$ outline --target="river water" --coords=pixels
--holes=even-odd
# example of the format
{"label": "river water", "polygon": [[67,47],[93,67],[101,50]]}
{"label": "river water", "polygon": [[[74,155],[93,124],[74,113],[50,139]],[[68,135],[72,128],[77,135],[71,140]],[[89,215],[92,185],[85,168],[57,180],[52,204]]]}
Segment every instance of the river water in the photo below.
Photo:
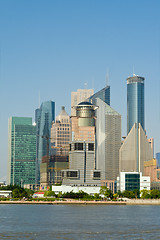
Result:
{"label": "river water", "polygon": [[14,205],[0,204],[0,239],[22,240],[40,240],[42,239],[47,240],[51,239],[78,240],[96,239],[100,240],[121,239],[135,239],[140,240],[145,239],[151,240],[160,239],[160,206],[145,206],[107,205],[33,205]]}

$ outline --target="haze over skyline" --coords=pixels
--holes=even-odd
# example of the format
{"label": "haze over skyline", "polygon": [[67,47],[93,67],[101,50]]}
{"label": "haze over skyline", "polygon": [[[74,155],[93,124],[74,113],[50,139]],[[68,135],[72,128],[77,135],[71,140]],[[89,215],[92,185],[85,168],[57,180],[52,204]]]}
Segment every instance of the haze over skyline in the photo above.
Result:
{"label": "haze over skyline", "polygon": [[32,117],[34,122],[34,112],[39,104],[39,91],[40,93],[40,102],[51,100],[55,101],[56,105],[56,115],[60,113],[61,106],[65,106],[68,114],[70,114],[71,96],[71,92],[80,88],[83,89],[87,83],[87,88],[94,88],[94,93],[105,86],[106,82],[106,73],[109,72],[109,84],[111,88],[111,107],[122,115],[122,136],[127,134],[127,83],[126,79],[134,73],[145,78],[145,126],[148,137],[154,137],[155,141],[155,153],[160,151],[160,37],[160,2],[156,0],[129,1],[125,0],[120,1],[116,0],[111,1],[101,0],[62,1],[50,0],[45,1],[39,0],[27,1],[21,0],[7,1],[0,1],[0,105],[1,109],[0,118],[0,180],[7,175],[8,120],[9,116]]}

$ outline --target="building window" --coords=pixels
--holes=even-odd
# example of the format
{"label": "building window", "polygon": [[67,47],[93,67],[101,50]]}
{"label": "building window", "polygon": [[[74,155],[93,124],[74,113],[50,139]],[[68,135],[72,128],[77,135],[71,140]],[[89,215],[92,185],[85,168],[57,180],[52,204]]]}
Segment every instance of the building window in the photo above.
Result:
{"label": "building window", "polygon": [[125,190],[127,190],[132,191],[138,189],[139,191],[140,187],[140,175],[138,174],[125,174]]}
{"label": "building window", "polygon": [[72,149],[72,147],[70,143],[70,152]]}
{"label": "building window", "polygon": [[67,171],[67,177],[70,178],[77,178],[78,176],[78,172],[76,171]]}
{"label": "building window", "polygon": [[74,144],[75,146],[75,150],[83,150],[83,143],[76,143]]}
{"label": "building window", "polygon": [[94,151],[94,143],[88,143],[88,151]]}
{"label": "building window", "polygon": [[93,172],[93,178],[96,179],[100,179],[101,175],[101,173],[97,171],[95,172]]}

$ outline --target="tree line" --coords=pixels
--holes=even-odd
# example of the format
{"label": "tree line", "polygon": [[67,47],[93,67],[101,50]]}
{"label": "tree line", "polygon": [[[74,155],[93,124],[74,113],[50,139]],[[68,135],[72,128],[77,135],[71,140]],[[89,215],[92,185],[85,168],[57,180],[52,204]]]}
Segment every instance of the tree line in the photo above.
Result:
{"label": "tree line", "polygon": [[[137,198],[146,199],[160,199],[160,190],[152,189],[154,190],[141,190],[143,191],[136,190],[130,191],[126,190],[122,192],[118,191],[117,193],[113,194],[113,192],[105,186],[101,186],[99,194],[95,193],[94,195],[90,195],[87,193],[83,191],[76,192],[76,193],[72,191],[70,192],[55,194],[55,192],[50,189],[49,191],[45,191],[44,196],[44,197],[49,198],[53,197],[54,198],[66,198],[75,199],[94,200],[100,200],[104,199],[115,200],[125,198],[133,199]],[[11,190],[12,192],[12,198],[21,198],[19,199],[26,198],[32,198],[34,191],[33,191],[29,189],[25,189],[17,185],[7,185],[9,186],[4,186],[0,187],[0,190]]]}

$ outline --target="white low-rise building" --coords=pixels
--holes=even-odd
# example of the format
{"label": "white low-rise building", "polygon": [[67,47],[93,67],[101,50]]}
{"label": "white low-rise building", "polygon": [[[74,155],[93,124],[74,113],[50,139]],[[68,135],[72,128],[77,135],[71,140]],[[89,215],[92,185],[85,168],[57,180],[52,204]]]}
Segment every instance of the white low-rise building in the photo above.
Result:
{"label": "white low-rise building", "polygon": [[52,191],[53,191],[57,194],[61,192],[62,192],[62,194],[64,193],[74,191],[72,192],[76,193],[80,191],[86,192],[87,193],[91,195],[95,195],[93,194],[98,193],[98,195],[100,191],[100,187],[90,187],[76,186],[72,186],[62,185],[60,186],[52,186]]}
{"label": "white low-rise building", "polygon": [[11,197],[12,191],[10,190],[0,190],[0,197]]}
{"label": "white low-rise building", "polygon": [[122,192],[126,190],[127,190],[131,191],[136,189],[141,191],[142,190],[150,190],[150,177],[148,176],[142,176],[142,172],[120,172],[119,178],[118,176],[117,179],[117,190],[120,190]]}

